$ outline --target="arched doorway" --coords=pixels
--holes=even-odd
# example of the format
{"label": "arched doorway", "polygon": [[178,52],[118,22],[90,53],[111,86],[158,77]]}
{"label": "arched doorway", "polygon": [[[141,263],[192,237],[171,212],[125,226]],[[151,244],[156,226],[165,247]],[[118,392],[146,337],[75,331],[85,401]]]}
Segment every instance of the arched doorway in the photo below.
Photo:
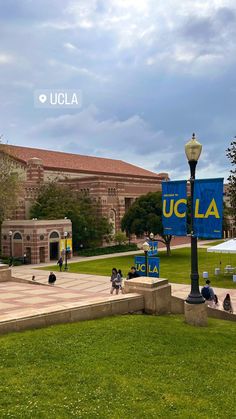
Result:
{"label": "arched doorway", "polygon": [[54,231],[50,233],[49,237],[49,241],[50,253],[49,251],[50,256],[50,260],[55,260],[59,258],[59,248],[60,236],[58,232],[56,231]]}
{"label": "arched doorway", "polygon": [[13,235],[13,248],[12,253],[13,257],[23,257],[23,242],[21,233],[17,232],[16,231]]}

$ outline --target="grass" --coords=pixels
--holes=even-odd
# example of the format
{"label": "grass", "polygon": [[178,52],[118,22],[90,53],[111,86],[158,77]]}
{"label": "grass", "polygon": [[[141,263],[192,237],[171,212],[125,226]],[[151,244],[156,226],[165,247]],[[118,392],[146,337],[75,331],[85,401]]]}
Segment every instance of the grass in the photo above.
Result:
{"label": "grass", "polygon": [[185,324],[182,316],[154,316],[134,315],[108,318],[93,321],[56,326],[45,329],[12,334],[0,337],[1,353],[0,363],[1,371],[0,392],[1,390],[0,413],[1,418],[43,419],[96,418],[176,418],[236,418],[236,373],[235,358],[236,324],[225,321],[209,320],[209,328],[195,328]]}
{"label": "grass", "polygon": [[[216,277],[214,274],[215,267],[220,267],[220,261],[221,263],[222,271],[226,265],[229,264],[236,267],[236,255],[232,255],[212,253],[207,253],[206,249],[202,249],[200,248],[198,253],[199,255],[199,264],[200,284],[204,284],[205,282],[202,277],[202,272],[207,270],[213,286],[227,288],[236,288],[236,283],[232,281],[232,274],[222,274]],[[170,282],[188,284],[190,283],[189,274],[190,276],[190,248],[173,249],[171,257],[167,257],[165,252],[159,252],[160,262],[160,276],[169,279]],[[134,263],[134,256],[130,255],[131,256],[122,256],[75,263],[69,264],[69,272],[102,275],[109,276],[113,267],[120,268],[125,276],[129,269]],[[54,266],[42,268],[48,270],[58,270],[58,266]]]}

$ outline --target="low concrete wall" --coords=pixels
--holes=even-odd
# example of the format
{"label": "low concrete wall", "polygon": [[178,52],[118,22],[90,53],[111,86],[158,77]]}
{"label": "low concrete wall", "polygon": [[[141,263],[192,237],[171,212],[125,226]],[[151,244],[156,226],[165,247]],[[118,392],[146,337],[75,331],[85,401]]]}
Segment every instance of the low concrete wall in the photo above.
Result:
{"label": "low concrete wall", "polygon": [[[236,321],[236,314],[229,313],[225,311],[208,307],[207,308],[207,313],[208,317],[217,319],[224,320]],[[172,296],[171,299],[171,313],[174,314],[184,314],[184,300],[178,297]]]}
{"label": "low concrete wall", "polygon": [[8,265],[2,264],[0,264],[0,282],[6,282],[10,280],[11,280],[11,270]]}
{"label": "low concrete wall", "polygon": [[184,312],[184,300],[178,297],[172,296],[171,297],[171,313],[174,314],[183,314]]}
{"label": "low concrete wall", "polygon": [[145,313],[150,314],[157,314],[155,315],[170,313],[171,311],[171,287],[167,279],[161,278],[139,277],[124,281],[125,289],[125,293],[137,293],[144,296],[144,309]]}
{"label": "low concrete wall", "polygon": [[144,301],[143,296],[135,294],[131,294],[127,296],[123,295],[100,303],[85,303],[83,306],[39,315],[13,320],[2,322],[0,324],[0,334],[16,331],[46,327],[53,325],[95,319],[102,317],[132,313],[144,310]]}
{"label": "low concrete wall", "polygon": [[207,311],[208,317],[214,318],[222,320],[225,320],[236,321],[236,314],[229,313],[225,311],[217,309],[211,308],[212,307],[207,307]]}

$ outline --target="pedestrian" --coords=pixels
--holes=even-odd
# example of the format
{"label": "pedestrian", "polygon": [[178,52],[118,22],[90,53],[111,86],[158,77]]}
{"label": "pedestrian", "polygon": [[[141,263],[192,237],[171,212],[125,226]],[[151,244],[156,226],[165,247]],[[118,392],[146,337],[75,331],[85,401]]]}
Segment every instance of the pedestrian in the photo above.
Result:
{"label": "pedestrian", "polygon": [[119,269],[118,268],[117,277],[117,281],[116,281],[119,286],[119,291],[120,289],[122,293],[124,293],[123,290],[123,275],[121,270]]}
{"label": "pedestrian", "polygon": [[210,284],[211,282],[208,278],[206,281],[206,285],[202,288],[201,293],[202,295],[205,299],[208,305],[208,306],[213,307],[214,305],[214,301],[215,295],[212,287],[210,287]]}
{"label": "pedestrian", "polygon": [[227,293],[225,298],[223,302],[223,306],[224,310],[229,312],[232,313],[233,313],[233,309],[231,301],[230,294]]}
{"label": "pedestrian", "polygon": [[127,278],[127,280],[132,279],[138,277],[139,277],[139,275],[137,271],[135,266],[132,266],[130,271],[128,272],[126,280]]}
{"label": "pedestrian", "polygon": [[52,272],[50,272],[50,274],[48,278],[48,282],[50,285],[54,285],[54,284],[56,281],[56,275]]}
{"label": "pedestrian", "polygon": [[218,309],[219,307],[219,301],[217,296],[215,293],[214,298],[214,308]]}
{"label": "pedestrian", "polygon": [[62,271],[63,261],[63,260],[62,256],[61,256],[58,261],[57,264],[59,265],[60,273]]}
{"label": "pedestrian", "polygon": [[32,281],[36,280],[35,279],[35,275],[32,275]]}
{"label": "pedestrian", "polygon": [[114,291],[115,290],[116,290],[116,294],[120,293],[119,292],[119,285],[117,280],[117,276],[118,272],[116,268],[114,268],[113,267],[110,281],[111,283],[111,287],[110,294],[112,295]]}

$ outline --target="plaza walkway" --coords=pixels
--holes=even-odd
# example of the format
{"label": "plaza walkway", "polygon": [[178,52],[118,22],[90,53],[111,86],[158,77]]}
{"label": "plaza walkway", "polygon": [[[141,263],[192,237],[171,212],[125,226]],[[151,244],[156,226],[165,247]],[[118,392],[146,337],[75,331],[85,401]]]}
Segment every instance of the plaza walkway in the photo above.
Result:
{"label": "plaza walkway", "polygon": [[[107,301],[119,298],[115,296],[110,296],[110,278],[103,276],[84,274],[80,274],[65,272],[56,272],[57,278],[55,286],[48,286],[48,278],[49,272],[37,269],[37,265],[25,265],[12,268],[12,276],[23,280],[23,282],[4,282],[0,283],[0,322],[28,317],[78,307],[92,303]],[[185,300],[190,291],[190,286],[182,284],[172,284],[172,295]],[[215,292],[219,298],[221,310],[223,300],[227,292],[230,292],[235,311],[236,309],[236,289],[230,290],[214,287]],[[72,262],[79,262],[124,255],[125,254],[118,254],[97,256],[82,258],[74,258]],[[174,247],[186,247],[186,242],[181,244],[179,243]],[[34,274],[36,281],[31,281]],[[204,241],[200,245],[205,246]],[[130,256],[133,252],[127,252]]]}
{"label": "plaza walkway", "polygon": [[[85,304],[105,301],[116,298],[116,296],[110,296],[110,278],[108,277],[84,274],[78,274],[66,272],[57,272],[57,280],[55,286],[47,285],[49,271],[36,270],[28,266],[12,268],[12,277],[21,278],[30,282],[28,283],[10,282],[0,283],[0,321],[4,321],[47,313],[80,306]],[[172,284],[172,295],[184,299],[186,298],[190,290],[190,286],[182,284]],[[227,292],[231,292],[230,293],[234,307],[236,308],[236,289],[230,290],[214,287],[215,292],[219,298],[220,304],[220,309],[222,309],[222,302]],[[32,275],[35,275],[35,284],[32,280]]]}

